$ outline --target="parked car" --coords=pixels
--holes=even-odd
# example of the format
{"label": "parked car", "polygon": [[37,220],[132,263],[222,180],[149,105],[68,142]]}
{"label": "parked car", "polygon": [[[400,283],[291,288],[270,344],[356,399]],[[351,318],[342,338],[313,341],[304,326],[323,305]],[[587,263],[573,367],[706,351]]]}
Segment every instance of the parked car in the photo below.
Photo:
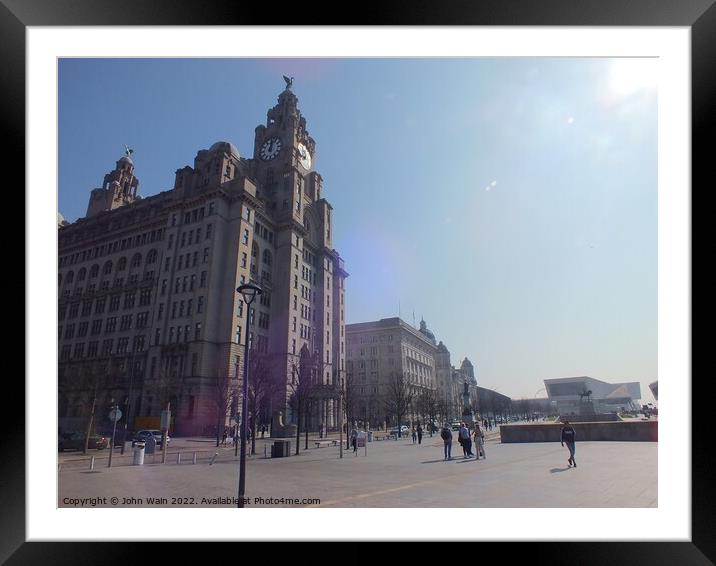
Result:
{"label": "parked car", "polygon": [[[162,447],[162,430],[140,430],[135,434],[134,441],[140,441],[145,442],[149,436],[153,436],[156,442],[157,449]],[[167,446],[171,442],[171,438],[167,432]]]}
{"label": "parked car", "polygon": [[[84,450],[85,434],[80,432],[71,432],[69,433],[60,434],[58,442],[58,450],[61,452],[68,449],[77,450]],[[90,435],[88,442],[88,449],[95,449],[99,450],[107,448],[109,444],[109,438],[98,435]]]}
{"label": "parked car", "polygon": [[[406,436],[410,430],[408,426],[406,425],[401,425],[400,428],[400,432],[401,436]],[[392,435],[398,435],[398,427],[393,427],[390,431],[391,436]]]}
{"label": "parked car", "polygon": [[456,421],[451,424],[451,427],[453,431],[459,431],[462,424],[462,422]]}

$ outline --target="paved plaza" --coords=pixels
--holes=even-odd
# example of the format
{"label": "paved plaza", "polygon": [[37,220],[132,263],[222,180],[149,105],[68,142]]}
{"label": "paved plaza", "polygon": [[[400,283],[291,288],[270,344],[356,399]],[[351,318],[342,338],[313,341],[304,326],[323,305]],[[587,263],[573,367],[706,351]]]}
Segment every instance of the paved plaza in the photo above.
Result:
{"label": "paved plaza", "polygon": [[[583,442],[577,444],[577,468],[567,467],[568,451],[557,443],[500,444],[498,435],[493,433],[486,444],[487,459],[464,459],[460,445],[454,441],[451,461],[444,461],[440,437],[424,437],[422,445],[413,444],[410,439],[371,442],[356,453],[345,449],[341,460],[338,446],[316,448],[312,438],[306,451],[302,439],[300,456],[270,459],[270,440],[257,441],[257,454],[247,459],[246,484],[247,507],[300,507],[304,506],[386,508],[468,507],[499,508],[657,507],[657,442]],[[64,454],[59,472],[59,506],[137,507],[214,506],[234,507],[236,503],[239,464],[232,447],[215,447],[211,442],[177,440],[169,450],[165,464],[161,464],[161,454],[146,457],[144,466],[130,466],[131,455],[114,456],[113,468],[107,468],[106,454],[97,453],[94,470],[88,469],[88,456]],[[177,451],[183,453],[177,465]],[[265,445],[269,458],[264,458]]]}

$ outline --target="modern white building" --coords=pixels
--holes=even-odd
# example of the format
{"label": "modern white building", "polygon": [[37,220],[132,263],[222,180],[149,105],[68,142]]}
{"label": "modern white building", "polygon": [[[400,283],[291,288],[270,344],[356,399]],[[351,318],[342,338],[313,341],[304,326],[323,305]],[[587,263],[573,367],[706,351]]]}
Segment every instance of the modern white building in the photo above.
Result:
{"label": "modern white building", "polygon": [[641,398],[640,382],[609,383],[587,376],[545,379],[544,381],[546,390],[550,401],[555,403],[559,414],[564,415],[578,415],[588,413],[615,413],[625,409],[638,408],[638,402]]}

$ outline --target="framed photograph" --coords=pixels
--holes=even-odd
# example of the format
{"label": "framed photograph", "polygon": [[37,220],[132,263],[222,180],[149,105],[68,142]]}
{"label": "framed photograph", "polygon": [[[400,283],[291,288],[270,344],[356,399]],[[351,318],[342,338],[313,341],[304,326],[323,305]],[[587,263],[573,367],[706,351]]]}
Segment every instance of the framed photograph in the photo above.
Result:
{"label": "framed photograph", "polygon": [[[27,364],[23,418],[9,425],[15,467],[5,474],[2,555],[10,563],[72,560],[74,546],[56,542],[108,541],[81,549],[99,559],[111,548],[114,560],[130,560],[136,546],[111,541],[520,541],[526,555],[561,563],[631,563],[645,559],[704,565],[715,559],[709,453],[701,439],[707,396],[691,372],[691,186],[707,168],[704,134],[712,129],[716,11],[711,2],[642,0],[625,5],[547,3],[534,7],[499,1],[475,8],[457,5],[372,6],[350,21],[328,10],[323,24],[281,11],[272,19],[237,5],[13,2],[2,3],[4,118],[11,141],[5,159],[25,163]],[[495,461],[473,459],[469,442],[455,463],[438,435],[442,427],[471,440],[478,421],[488,434],[477,455],[495,449]],[[616,414],[645,430],[644,443],[609,435],[598,418],[578,418],[588,405],[590,415]],[[576,421],[577,451],[561,448],[567,417]],[[281,374],[279,386],[260,379]]]}

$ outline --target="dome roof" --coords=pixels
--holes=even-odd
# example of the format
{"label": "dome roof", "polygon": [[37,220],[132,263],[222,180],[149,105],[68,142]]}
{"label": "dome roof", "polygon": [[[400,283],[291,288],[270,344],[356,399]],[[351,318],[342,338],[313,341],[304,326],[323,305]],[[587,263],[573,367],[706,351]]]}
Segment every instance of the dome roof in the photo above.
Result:
{"label": "dome roof", "polygon": [[219,150],[239,158],[240,156],[239,152],[235,145],[230,142],[222,141],[218,141],[210,147],[209,151],[215,151]]}
{"label": "dome roof", "polygon": [[118,161],[120,163],[124,162],[134,165],[133,162],[130,157],[126,156],[122,156]]}
{"label": "dome roof", "polygon": [[420,327],[419,331],[432,341],[435,342],[435,337],[433,333],[428,329],[424,320],[421,320]]}
{"label": "dome roof", "polygon": [[467,357],[463,360],[461,367],[473,367],[473,365]]}
{"label": "dome roof", "polygon": [[439,353],[449,353],[448,349],[446,347],[442,341],[440,341],[438,345],[437,349]]}

